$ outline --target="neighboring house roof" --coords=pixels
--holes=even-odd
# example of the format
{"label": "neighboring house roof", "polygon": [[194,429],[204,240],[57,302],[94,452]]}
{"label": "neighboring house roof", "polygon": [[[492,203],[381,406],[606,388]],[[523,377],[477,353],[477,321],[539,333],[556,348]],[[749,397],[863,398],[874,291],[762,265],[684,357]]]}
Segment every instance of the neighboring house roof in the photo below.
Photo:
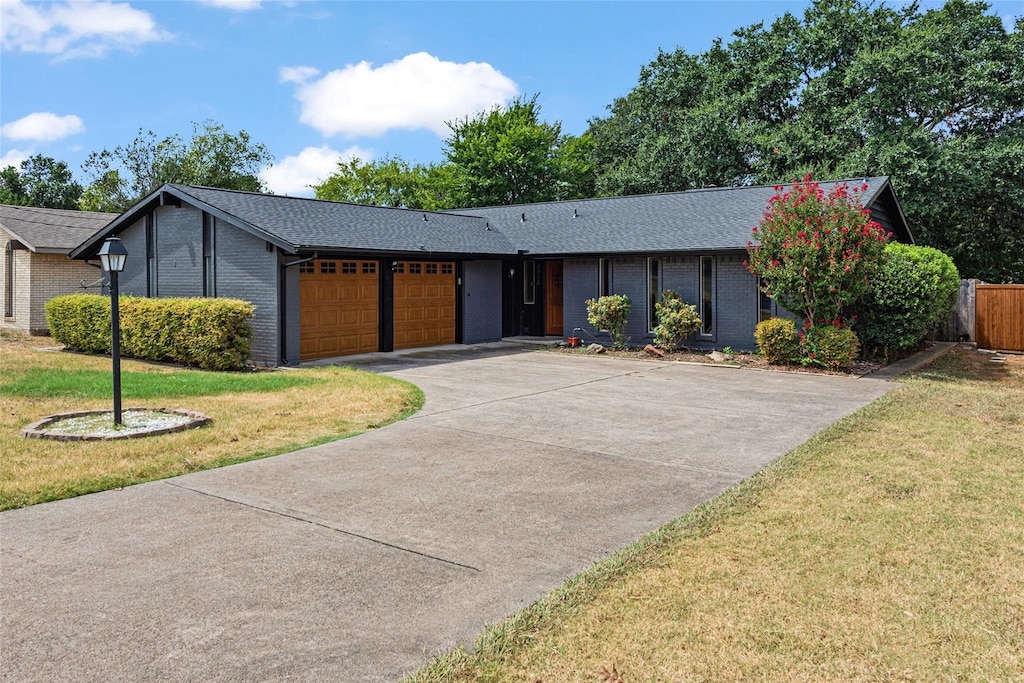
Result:
{"label": "neighboring house roof", "polygon": [[[71,258],[92,257],[103,239],[132,223],[158,204],[186,202],[294,253],[321,250],[478,255],[565,255],[743,250],[775,190],[773,186],[714,188],[670,193],[477,208],[438,212],[381,207],[211,188],[165,184],[73,251]],[[844,181],[853,188],[868,184],[861,198],[866,207],[879,203],[896,226],[898,239],[913,242],[888,178],[872,178],[821,183],[824,190]]]}
{"label": "neighboring house roof", "polygon": [[[771,185],[701,189],[671,193],[563,201],[523,205],[487,207],[461,210],[457,213],[486,216],[492,227],[506,235],[519,248],[533,254],[557,255],[737,250],[745,249],[755,227],[763,216],[769,200],[777,191]],[[821,182],[826,192],[835,184],[846,183],[855,190],[865,183],[869,186],[861,196],[862,204],[870,206],[883,197],[894,205],[896,200],[887,177]],[[908,232],[897,236],[904,241],[912,241]],[[892,220],[905,226],[902,214]]]}
{"label": "neighboring house roof", "polygon": [[0,226],[9,233],[28,250],[35,253],[51,253],[66,254],[82,243],[99,230],[116,218],[119,214],[5,205],[0,205]]}

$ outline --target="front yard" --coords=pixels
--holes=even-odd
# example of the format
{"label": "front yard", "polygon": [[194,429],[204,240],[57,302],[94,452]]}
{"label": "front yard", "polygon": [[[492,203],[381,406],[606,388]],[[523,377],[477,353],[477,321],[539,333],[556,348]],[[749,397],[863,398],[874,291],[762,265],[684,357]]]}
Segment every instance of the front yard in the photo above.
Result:
{"label": "front yard", "polygon": [[775,681],[1020,680],[1024,666],[1024,356],[1008,356],[1004,364],[991,363],[988,356],[962,347],[905,381],[904,386],[829,428],[759,474],[580,575],[544,599],[487,630],[471,653],[461,648],[438,658],[409,681],[618,681],[770,680]]}
{"label": "front yard", "polygon": [[0,340],[0,511],[273,455],[349,436],[392,422],[419,409],[424,396],[415,386],[390,378],[338,367],[245,373],[212,373],[127,361],[122,363],[124,407],[186,408],[212,417],[214,424],[200,429],[140,439],[87,442],[64,442],[21,438],[20,428],[47,415],[78,410],[111,409],[110,359],[41,349],[55,346],[50,338],[4,335]]}

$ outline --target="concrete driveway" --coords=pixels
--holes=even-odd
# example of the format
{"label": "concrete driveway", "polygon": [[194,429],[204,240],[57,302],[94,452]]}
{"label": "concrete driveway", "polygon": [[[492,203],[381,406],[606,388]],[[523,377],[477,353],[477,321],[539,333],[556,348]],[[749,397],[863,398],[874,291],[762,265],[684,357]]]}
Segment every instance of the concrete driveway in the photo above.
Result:
{"label": "concrete driveway", "polygon": [[526,605],[594,562],[746,478],[824,427],[897,386],[883,381],[523,352],[468,351],[366,362],[366,367],[412,381],[427,393],[425,409],[406,421],[358,437],[269,459],[0,514],[0,670],[7,681],[215,680],[395,680],[424,663],[432,654],[474,639],[485,626]]}

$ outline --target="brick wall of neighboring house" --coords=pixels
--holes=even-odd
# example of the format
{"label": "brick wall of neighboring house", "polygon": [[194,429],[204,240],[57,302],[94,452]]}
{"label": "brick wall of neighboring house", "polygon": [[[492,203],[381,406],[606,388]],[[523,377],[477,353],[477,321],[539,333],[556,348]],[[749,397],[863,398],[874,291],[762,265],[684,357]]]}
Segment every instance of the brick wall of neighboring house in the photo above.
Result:
{"label": "brick wall of neighboring house", "polygon": [[56,296],[77,293],[101,293],[99,286],[88,289],[82,287],[83,281],[87,286],[100,279],[102,273],[100,269],[91,267],[80,261],[72,261],[63,254],[31,254],[30,273],[29,331],[35,334],[48,334],[48,326],[45,314],[45,303]]}
{"label": "brick wall of neighboring house", "polygon": [[[72,261],[62,254],[36,254],[24,249],[13,250],[13,315],[0,317],[0,327],[36,334],[47,334],[48,328],[45,313],[45,303],[55,296],[96,290],[83,290],[80,282],[90,283],[99,277],[99,271],[79,262]],[[6,308],[8,282],[6,250],[11,238],[7,232],[0,232],[0,308]],[[0,314],[5,314],[7,310],[0,310]]]}
{"label": "brick wall of neighboring house", "polygon": [[497,260],[464,261],[462,294],[463,300],[463,343],[469,344],[501,340],[502,328],[501,309],[502,287],[502,262]]}

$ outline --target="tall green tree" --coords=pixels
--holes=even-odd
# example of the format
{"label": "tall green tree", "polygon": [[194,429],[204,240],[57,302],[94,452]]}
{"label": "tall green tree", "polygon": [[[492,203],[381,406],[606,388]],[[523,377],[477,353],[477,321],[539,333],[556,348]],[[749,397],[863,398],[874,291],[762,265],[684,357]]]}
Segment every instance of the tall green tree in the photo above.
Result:
{"label": "tall green tree", "polygon": [[21,162],[19,169],[9,165],[0,172],[0,203],[5,204],[47,208],[70,209],[78,208],[77,202],[83,191],[82,185],[75,181],[66,163],[38,154]]}
{"label": "tall green tree", "polygon": [[467,206],[501,205],[575,198],[590,195],[592,172],[591,156],[592,146],[588,137],[577,138],[562,134],[560,122],[550,123],[540,120],[540,109],[535,96],[528,100],[520,98],[508,105],[448,123],[451,133],[445,144],[445,157],[454,168],[459,191],[468,201]]}
{"label": "tall green tree", "polygon": [[817,177],[891,176],[916,239],[951,254],[963,275],[996,281],[1024,279],[1024,188],[1024,19],[1009,32],[985,2],[952,1],[924,12],[916,3],[900,8],[854,0],[817,0],[799,17],[786,13],[767,26],[759,23],[736,31],[728,44],[718,40],[705,53],[663,52],[642,70],[636,88],[611,104],[609,116],[590,121],[597,166],[596,191],[603,195],[680,190],[712,185],[774,184],[812,173]]}
{"label": "tall green tree", "polygon": [[387,157],[376,161],[366,162],[356,159],[339,162],[336,172],[319,184],[314,186],[315,195],[318,199],[403,208],[437,210],[459,207],[464,203],[456,185],[454,169],[448,164],[412,165],[398,157]]}
{"label": "tall green tree", "polygon": [[247,191],[261,191],[265,188],[258,175],[260,169],[274,159],[263,144],[254,141],[244,129],[236,134],[228,132],[222,125],[212,121],[193,124],[193,137],[186,143],[178,134],[160,139],[152,131],[140,132],[130,144],[90,154],[82,168],[92,180],[85,192],[83,207],[101,207],[105,210],[122,211],[166,182],[199,185]]}
{"label": "tall green tree", "polygon": [[592,196],[594,174],[593,143],[589,135],[575,136],[562,134],[560,122],[550,123],[540,120],[540,109],[535,96],[529,100],[517,99],[507,106],[448,123],[451,133],[444,143],[445,162],[440,164],[411,164],[397,156],[366,163],[358,159],[339,163],[337,171],[313,189],[319,199],[433,210],[577,198]]}

